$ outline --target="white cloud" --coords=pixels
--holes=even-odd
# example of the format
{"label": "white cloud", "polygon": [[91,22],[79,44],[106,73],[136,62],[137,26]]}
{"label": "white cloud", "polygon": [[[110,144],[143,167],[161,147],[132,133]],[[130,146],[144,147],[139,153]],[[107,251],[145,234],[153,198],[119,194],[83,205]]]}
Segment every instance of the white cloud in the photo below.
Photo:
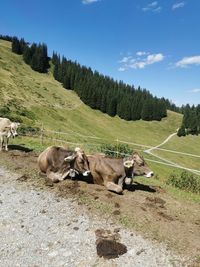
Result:
{"label": "white cloud", "polygon": [[153,2],[148,5],[150,7],[154,7],[158,5],[158,2],[156,1]]}
{"label": "white cloud", "polygon": [[141,56],[149,54],[148,53],[143,51],[139,51],[135,54],[138,56]]}
{"label": "white cloud", "polygon": [[163,60],[164,58],[164,56],[160,53],[156,54],[152,54],[147,56],[147,62],[148,64],[152,64]]}
{"label": "white cloud", "polygon": [[121,72],[122,72],[126,70],[126,68],[122,67],[121,67],[117,70]]}
{"label": "white cloud", "polygon": [[200,88],[196,88],[191,90],[188,92],[196,93],[200,93]]}
{"label": "white cloud", "polygon": [[157,13],[161,12],[162,8],[160,5],[159,7],[156,7],[158,8],[151,10],[156,13]]}
{"label": "white cloud", "polygon": [[143,6],[142,11],[146,12],[147,11],[156,12],[154,13],[159,13],[162,9],[162,7],[158,5],[158,3],[159,2],[155,1],[153,2],[152,2],[144,7]]}
{"label": "white cloud", "polygon": [[99,1],[101,0],[82,0],[82,3],[85,4],[91,4]]}
{"label": "white cloud", "polygon": [[140,52],[140,51],[136,53],[137,56],[141,56],[139,57],[133,58],[132,56],[128,57],[124,57],[124,58],[118,62],[122,63],[122,66],[117,70],[121,71],[124,71],[131,68],[134,69],[142,69],[149,65],[162,61],[164,59],[164,55],[162,53],[154,54],[150,54],[146,52]]}
{"label": "white cloud", "polygon": [[126,63],[130,60],[131,60],[132,57],[130,56],[126,57],[123,57],[122,60],[119,61],[119,63]]}
{"label": "white cloud", "polygon": [[185,6],[185,2],[181,2],[173,4],[172,9],[173,10],[181,8]]}
{"label": "white cloud", "polygon": [[194,56],[190,57],[185,57],[179,61],[175,64],[177,66],[175,67],[179,67],[183,68],[188,66],[189,65],[200,65],[200,56]]}

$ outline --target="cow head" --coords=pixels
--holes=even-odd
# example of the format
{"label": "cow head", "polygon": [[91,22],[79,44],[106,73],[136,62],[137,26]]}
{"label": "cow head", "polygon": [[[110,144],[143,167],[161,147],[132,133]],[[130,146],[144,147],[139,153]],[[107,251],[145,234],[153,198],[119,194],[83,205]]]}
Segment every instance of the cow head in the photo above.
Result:
{"label": "cow head", "polygon": [[70,177],[74,177],[77,174],[82,174],[83,176],[87,176],[90,174],[89,165],[87,157],[84,152],[84,151],[79,148],[76,148],[73,154],[65,158],[64,161],[70,163],[70,171],[69,175]]}
{"label": "cow head", "polygon": [[154,175],[153,170],[152,172],[148,165],[145,161],[143,157],[141,156],[136,152],[135,151],[132,155],[132,159],[134,160],[134,174],[140,176],[146,176],[148,178],[152,177]]}
{"label": "cow head", "polygon": [[17,129],[20,125],[20,123],[14,122],[12,122],[10,126],[10,130],[9,135],[8,137],[12,136],[13,138],[17,136],[18,136]]}

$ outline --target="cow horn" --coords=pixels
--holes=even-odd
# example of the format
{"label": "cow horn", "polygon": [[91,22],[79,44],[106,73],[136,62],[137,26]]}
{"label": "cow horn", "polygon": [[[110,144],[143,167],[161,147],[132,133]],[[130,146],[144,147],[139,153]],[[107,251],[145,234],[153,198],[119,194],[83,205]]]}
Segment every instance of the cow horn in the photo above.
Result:
{"label": "cow horn", "polygon": [[63,159],[65,160],[63,161],[70,162],[75,159],[75,155],[70,155],[72,156],[69,156]]}
{"label": "cow horn", "polygon": [[126,168],[130,168],[133,167],[134,163],[134,160],[125,160],[127,161],[123,161],[125,162],[123,163]]}
{"label": "cow horn", "polygon": [[80,152],[81,150],[81,148],[77,147],[75,148],[75,152]]}

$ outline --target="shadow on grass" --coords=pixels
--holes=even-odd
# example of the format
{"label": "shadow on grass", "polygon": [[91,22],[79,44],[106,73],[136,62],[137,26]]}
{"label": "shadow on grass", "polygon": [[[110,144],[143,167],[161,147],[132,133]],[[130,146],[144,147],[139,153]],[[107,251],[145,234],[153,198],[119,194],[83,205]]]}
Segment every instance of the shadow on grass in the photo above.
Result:
{"label": "shadow on grass", "polygon": [[10,151],[15,150],[21,151],[24,152],[31,152],[34,150],[29,148],[28,148],[21,145],[9,145],[8,148]]}
{"label": "shadow on grass", "polygon": [[154,193],[157,191],[152,187],[147,185],[141,184],[137,182],[133,182],[135,183],[131,185],[124,185],[124,189],[128,189],[126,190],[131,191],[133,192],[138,190],[141,191],[142,191]]}

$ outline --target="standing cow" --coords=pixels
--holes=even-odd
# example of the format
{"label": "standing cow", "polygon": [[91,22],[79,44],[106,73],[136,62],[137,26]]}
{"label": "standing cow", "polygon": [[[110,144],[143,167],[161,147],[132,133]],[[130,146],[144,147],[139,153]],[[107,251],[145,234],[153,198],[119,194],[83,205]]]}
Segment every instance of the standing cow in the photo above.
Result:
{"label": "standing cow", "polygon": [[20,123],[15,122],[11,122],[8,118],[0,118],[0,151],[3,150],[4,145],[5,143],[5,150],[8,151],[8,142],[10,137],[16,137],[18,135],[17,132],[17,128],[19,127]]}
{"label": "standing cow", "polygon": [[147,177],[151,177],[153,174],[144,160],[136,151],[128,158],[120,159],[104,157],[100,155],[92,155],[88,156],[90,170],[93,178],[93,182],[100,185],[104,185],[108,190],[113,191],[117,193],[123,193],[123,184],[131,184],[134,174],[139,175],[144,175]]}
{"label": "standing cow", "polygon": [[53,146],[49,147],[40,154],[38,158],[38,165],[41,172],[46,174],[48,178],[54,182],[62,181],[63,180],[68,177],[74,178],[77,175],[81,174],[84,176],[88,176],[90,173],[88,161],[87,157],[84,152],[84,151],[79,148],[77,148],[74,150],[68,150],[62,147],[56,146]]}

